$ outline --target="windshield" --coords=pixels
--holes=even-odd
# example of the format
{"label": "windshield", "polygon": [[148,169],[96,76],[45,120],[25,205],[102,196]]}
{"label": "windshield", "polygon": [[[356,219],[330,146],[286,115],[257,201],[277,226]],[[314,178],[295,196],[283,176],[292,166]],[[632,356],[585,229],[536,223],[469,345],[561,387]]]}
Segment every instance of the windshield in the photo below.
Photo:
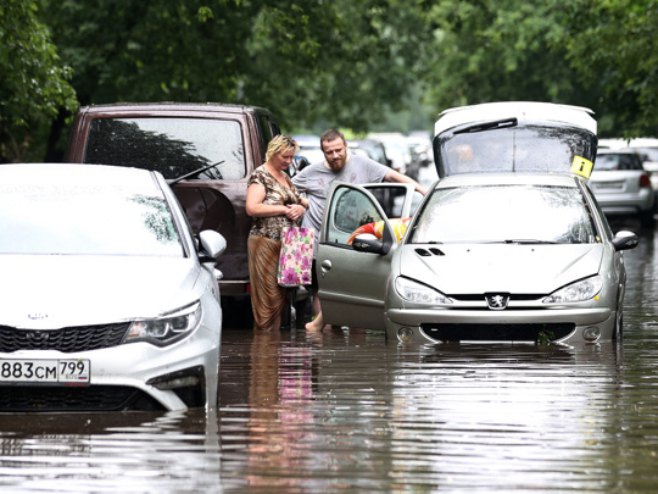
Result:
{"label": "windshield", "polygon": [[157,195],[155,187],[144,189],[112,185],[80,185],[74,186],[62,184],[34,185],[0,184],[0,254],[116,255],[143,256],[183,256],[184,252],[171,214],[163,196]]}
{"label": "windshield", "polygon": [[515,171],[524,172],[551,172],[566,173],[570,171],[574,158],[579,157],[592,161],[596,150],[596,137],[588,131],[581,128],[551,125],[534,125],[526,124],[517,126],[513,123],[491,126],[481,123],[470,127],[458,128],[441,134],[434,139],[435,155],[438,159],[437,168],[440,177],[461,173]]}
{"label": "windshield", "polygon": [[439,189],[434,191],[416,221],[410,239],[410,243],[558,243],[574,244],[598,242],[596,230],[585,204],[581,191],[574,187],[541,186],[533,185],[485,185]]}

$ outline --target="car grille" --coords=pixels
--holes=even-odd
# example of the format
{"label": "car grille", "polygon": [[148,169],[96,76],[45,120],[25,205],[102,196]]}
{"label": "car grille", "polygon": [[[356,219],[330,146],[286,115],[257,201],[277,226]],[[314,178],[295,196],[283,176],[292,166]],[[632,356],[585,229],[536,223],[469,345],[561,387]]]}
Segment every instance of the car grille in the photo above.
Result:
{"label": "car grille", "polygon": [[161,411],[165,409],[159,403],[138,389],[118,386],[61,387],[53,386],[0,386],[0,412],[58,412],[62,411],[79,412],[108,411],[131,411],[135,410],[146,411]]}
{"label": "car grille", "polygon": [[27,330],[6,326],[0,326],[0,352],[13,352],[19,350],[57,350],[63,352],[78,352],[106,348],[119,345],[123,340],[125,334],[129,327],[130,322],[113,324],[92,326],[69,327],[55,330]]}
{"label": "car grille", "polygon": [[421,331],[427,336],[435,340],[444,341],[522,341],[535,342],[543,339],[558,340],[570,334],[576,328],[574,323],[558,323],[536,324],[531,323],[527,324],[510,324],[506,325],[484,324],[421,324]]}

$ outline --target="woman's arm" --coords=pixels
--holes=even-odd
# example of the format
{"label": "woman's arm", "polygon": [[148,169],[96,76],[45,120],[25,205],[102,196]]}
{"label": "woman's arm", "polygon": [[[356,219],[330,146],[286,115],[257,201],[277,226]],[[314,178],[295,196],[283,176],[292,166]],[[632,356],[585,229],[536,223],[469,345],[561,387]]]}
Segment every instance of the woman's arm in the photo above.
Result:
{"label": "woman's arm", "polygon": [[246,205],[246,212],[248,216],[255,217],[269,217],[283,215],[287,214],[287,206],[281,205],[264,204],[266,193],[265,187],[261,184],[257,183],[253,183],[247,188]]}
{"label": "woman's arm", "polygon": [[257,183],[252,183],[247,190],[246,205],[245,209],[248,216],[255,217],[270,217],[284,215],[294,222],[302,217],[307,207],[303,204],[306,199],[302,200],[301,204],[282,205],[264,204],[266,193],[265,187],[261,184]]}

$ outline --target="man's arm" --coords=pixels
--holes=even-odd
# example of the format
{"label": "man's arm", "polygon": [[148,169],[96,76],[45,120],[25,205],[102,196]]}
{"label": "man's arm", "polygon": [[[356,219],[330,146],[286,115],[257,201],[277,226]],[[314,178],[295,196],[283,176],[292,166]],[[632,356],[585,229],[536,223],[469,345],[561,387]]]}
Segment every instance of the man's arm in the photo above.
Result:
{"label": "man's arm", "polygon": [[405,183],[414,185],[415,190],[423,195],[427,195],[427,189],[423,186],[411,178],[394,170],[390,169],[386,174],[383,180],[387,182],[392,182]]}

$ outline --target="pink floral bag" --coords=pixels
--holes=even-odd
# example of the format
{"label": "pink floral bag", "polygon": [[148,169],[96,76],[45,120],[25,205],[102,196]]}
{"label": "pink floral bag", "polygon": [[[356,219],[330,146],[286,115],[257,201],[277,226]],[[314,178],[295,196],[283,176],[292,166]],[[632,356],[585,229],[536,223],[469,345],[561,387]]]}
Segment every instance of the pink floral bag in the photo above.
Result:
{"label": "pink floral bag", "polygon": [[280,286],[291,287],[311,284],[313,252],[314,231],[312,228],[292,226],[284,228],[281,237],[281,247],[277,280]]}

